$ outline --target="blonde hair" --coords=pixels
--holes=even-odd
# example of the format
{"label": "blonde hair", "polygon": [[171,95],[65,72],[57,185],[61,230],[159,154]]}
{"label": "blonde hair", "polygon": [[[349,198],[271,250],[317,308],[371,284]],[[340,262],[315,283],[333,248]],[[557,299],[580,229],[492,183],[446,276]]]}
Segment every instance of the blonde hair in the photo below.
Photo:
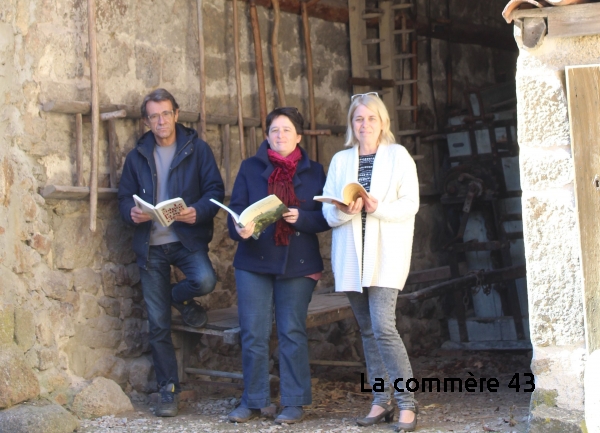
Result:
{"label": "blonde hair", "polygon": [[396,142],[393,134],[390,129],[390,118],[387,110],[381,99],[377,96],[369,94],[358,96],[351,102],[347,118],[347,123],[346,140],[343,146],[350,147],[360,144],[354,133],[352,124],[353,116],[357,108],[362,105],[377,114],[378,114],[382,123],[382,130],[379,137],[378,144],[391,144]]}

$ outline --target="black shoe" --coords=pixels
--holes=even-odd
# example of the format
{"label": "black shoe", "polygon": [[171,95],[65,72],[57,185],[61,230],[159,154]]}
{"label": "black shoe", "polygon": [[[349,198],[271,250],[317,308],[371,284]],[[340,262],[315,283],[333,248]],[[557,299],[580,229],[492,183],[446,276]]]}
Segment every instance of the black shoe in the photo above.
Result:
{"label": "black shoe", "polygon": [[199,304],[195,300],[191,299],[182,303],[175,303],[171,304],[180,312],[184,324],[191,327],[200,328],[204,327],[208,321],[208,317],[205,309]]}
{"label": "black shoe", "polygon": [[254,418],[259,417],[261,413],[260,409],[251,409],[241,406],[239,406],[231,412],[230,412],[227,419],[231,422],[244,423]]}
{"label": "black shoe", "polygon": [[160,399],[158,404],[156,408],[155,415],[161,417],[172,417],[176,416],[178,412],[179,394],[176,393],[174,384],[168,382],[168,384],[160,388]]}
{"label": "black shoe", "polygon": [[415,410],[413,411],[414,415],[414,417],[413,421],[409,423],[399,422],[396,426],[395,431],[398,432],[402,431],[407,432],[412,432],[416,429],[418,409],[416,405],[415,406]]}
{"label": "black shoe", "polygon": [[281,412],[275,419],[274,422],[278,424],[291,424],[299,422],[303,419],[304,415],[303,408],[299,406],[286,406]]}
{"label": "black shoe", "polygon": [[374,417],[366,417],[357,419],[357,424],[360,426],[370,426],[375,424],[379,422],[383,419],[388,423],[392,421],[394,416],[395,408],[391,403],[384,404],[376,404],[385,410],[380,414]]}

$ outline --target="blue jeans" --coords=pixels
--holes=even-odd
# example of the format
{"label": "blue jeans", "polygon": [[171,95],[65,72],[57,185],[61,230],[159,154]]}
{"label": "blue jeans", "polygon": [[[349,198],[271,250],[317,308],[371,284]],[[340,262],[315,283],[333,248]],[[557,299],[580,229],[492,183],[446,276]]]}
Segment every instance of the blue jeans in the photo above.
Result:
{"label": "blue jeans", "polygon": [[[399,335],[396,325],[396,316],[395,311],[399,290],[382,287],[363,288],[363,293],[353,292],[346,292],[360,329],[362,338],[369,381],[372,388],[375,383],[375,378],[382,378],[385,382],[385,390],[381,392],[374,392],[373,405],[381,405],[390,401],[392,388],[400,410],[408,409],[414,411],[415,407],[413,393],[406,391],[405,382],[409,379],[414,377],[406,349]],[[401,392],[393,388],[394,382],[401,378],[395,386],[403,391]]]}
{"label": "blue jeans", "polygon": [[[160,387],[168,383],[175,383],[176,391],[180,390],[175,353],[171,337],[171,306],[172,302],[180,303],[187,300],[210,293],[216,285],[216,275],[213,269],[206,250],[197,251],[192,253],[179,242],[175,242],[162,245],[150,246],[149,256],[146,269],[140,267],[140,274],[144,299],[147,307],[149,326],[149,336],[157,382]],[[171,265],[176,265],[187,278],[173,285],[170,283]]]}
{"label": "blue jeans", "polygon": [[297,406],[310,405],[312,401],[306,322],[308,307],[316,281],[305,277],[282,279],[270,274],[260,274],[237,269],[235,273],[238,296],[238,309],[241,331],[242,356],[244,387],[241,405],[248,408],[257,409],[270,406],[269,369],[269,342],[273,324],[273,305],[275,310],[279,348],[281,406]]}

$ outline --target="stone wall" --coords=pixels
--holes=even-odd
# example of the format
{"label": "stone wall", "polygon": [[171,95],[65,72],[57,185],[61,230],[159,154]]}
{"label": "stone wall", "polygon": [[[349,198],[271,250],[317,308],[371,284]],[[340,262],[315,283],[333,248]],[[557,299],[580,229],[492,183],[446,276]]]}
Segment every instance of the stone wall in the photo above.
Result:
{"label": "stone wall", "polygon": [[517,73],[518,118],[525,246],[528,272],[528,289],[531,339],[534,349],[532,368],[537,386],[532,397],[533,426],[537,416],[544,425],[544,407],[551,407],[576,412],[584,410],[584,396],[583,377],[587,354],[584,336],[583,288],[581,276],[579,236],[575,203],[574,174],[569,128],[565,75],[565,66],[596,63],[600,55],[600,38],[593,36],[586,37],[545,39],[540,48],[529,50],[522,46],[519,29],[515,25],[515,35],[520,48]]}
{"label": "stone wall", "polygon": [[[88,58],[87,7],[82,0],[60,0],[56,2],[7,0],[0,7],[0,101],[0,222],[0,345],[0,377],[9,377],[7,389],[0,389],[0,410],[41,395],[72,409],[84,386],[111,386],[91,380],[100,376],[111,379],[127,392],[148,392],[155,386],[147,342],[147,325],[137,269],[130,246],[131,230],[121,222],[114,199],[99,202],[96,233],[89,232],[89,204],[85,201],[45,200],[37,193],[45,184],[73,185],[75,169],[74,116],[41,111],[42,103],[54,100],[90,100],[90,75]],[[139,104],[144,94],[157,87],[167,87],[175,96],[184,110],[196,111],[199,103],[198,59],[195,3],[179,0],[130,2],[98,0],[97,10],[100,104]],[[350,72],[347,25],[311,19],[317,113],[317,123],[343,125],[350,98],[346,82]],[[217,0],[204,3],[208,113],[226,115],[236,115],[231,1]],[[281,22],[280,57],[288,105],[298,106],[303,113],[308,113],[305,60],[299,15],[283,13]],[[429,340],[415,338],[413,349],[435,348],[447,335],[440,306],[432,302],[401,305],[398,325],[410,348],[411,334],[430,336]],[[235,246],[226,233],[224,213],[218,214],[210,256],[219,276],[216,291],[201,300],[209,308],[227,307],[237,302],[231,264]],[[441,208],[434,205],[422,209],[417,217],[414,270],[444,265],[444,258],[438,249],[442,232]],[[355,324],[344,322],[311,331],[311,346],[320,358],[359,357],[361,348]],[[454,71],[456,82],[480,85],[493,82],[495,51],[464,45],[455,45],[457,66]],[[258,117],[257,85],[247,3],[239,2],[243,103],[245,116]],[[196,353],[200,363],[215,353],[235,364],[240,352],[207,338],[201,340]],[[118,153],[121,163],[135,142],[137,122],[120,119],[117,123]],[[444,104],[443,98],[433,98],[425,72],[420,82],[423,128],[430,128],[434,104]],[[270,63],[269,45],[272,11],[258,7],[266,66]],[[432,75],[439,91],[443,82],[443,42],[433,41]],[[224,175],[222,135],[219,127],[208,125],[208,140]],[[322,162],[327,165],[332,155],[342,148],[343,137],[319,138]],[[105,127],[100,130],[100,186],[108,186],[108,163]],[[333,282],[329,264],[330,234],[321,236],[326,269],[321,287],[329,287]],[[240,162],[237,128],[232,128],[232,182]],[[271,110],[276,103],[272,68],[266,68],[267,105]],[[84,123],[84,180],[88,184],[90,123]],[[476,75],[467,64],[485,58]],[[430,176],[426,163],[419,163],[425,182]],[[420,59],[420,69],[427,70],[426,58]]]}

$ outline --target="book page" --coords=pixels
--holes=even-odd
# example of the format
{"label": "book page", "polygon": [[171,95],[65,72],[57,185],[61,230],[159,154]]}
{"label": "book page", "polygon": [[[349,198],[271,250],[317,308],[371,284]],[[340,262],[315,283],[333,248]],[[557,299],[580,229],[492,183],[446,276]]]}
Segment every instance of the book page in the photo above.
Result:
{"label": "book page", "polygon": [[344,204],[348,204],[353,201],[354,201],[360,197],[364,197],[368,196],[368,194],[363,186],[359,183],[353,182],[354,183],[349,183],[344,187],[343,192]]}
{"label": "book page", "polygon": [[288,212],[289,210],[276,195],[273,194],[258,201],[244,210],[240,216],[240,221],[244,226],[253,220],[256,224],[253,235],[256,240],[260,234],[266,227],[280,219],[284,213]]}
{"label": "book page", "polygon": [[161,221],[161,224],[169,226],[174,222],[176,217],[182,211],[187,208],[185,203],[182,198],[177,198],[164,201],[158,204],[155,208],[162,216],[163,221]]}
{"label": "book page", "polygon": [[[240,225],[240,216],[228,207],[225,205],[216,200],[211,198],[210,201],[215,204],[217,205],[229,213],[237,224]],[[243,224],[241,227],[243,228]]]}

